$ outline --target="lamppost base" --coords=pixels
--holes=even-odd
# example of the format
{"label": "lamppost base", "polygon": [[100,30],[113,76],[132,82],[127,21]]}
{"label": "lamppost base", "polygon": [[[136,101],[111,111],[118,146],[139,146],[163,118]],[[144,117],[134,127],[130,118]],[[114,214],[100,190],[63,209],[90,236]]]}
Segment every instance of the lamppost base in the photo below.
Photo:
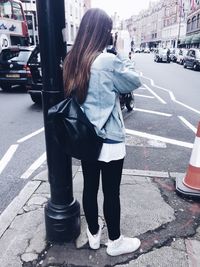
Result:
{"label": "lamppost base", "polygon": [[74,200],[71,204],[67,205],[56,205],[48,201],[47,205],[45,207],[45,215],[46,233],[46,237],[48,241],[57,242],[69,242],[76,239],[80,234],[80,206],[78,201]]}

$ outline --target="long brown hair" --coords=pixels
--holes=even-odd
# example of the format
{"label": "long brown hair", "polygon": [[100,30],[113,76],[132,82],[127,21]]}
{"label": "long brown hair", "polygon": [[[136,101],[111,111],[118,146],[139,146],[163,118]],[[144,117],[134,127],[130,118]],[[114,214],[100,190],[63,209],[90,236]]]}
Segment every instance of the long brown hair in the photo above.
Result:
{"label": "long brown hair", "polygon": [[112,21],[110,17],[103,10],[96,8],[90,8],[84,15],[81,21],[77,35],[74,43],[71,50],[67,55],[64,61],[63,70],[64,89],[66,96],[69,96],[74,89],[78,100],[80,104],[84,102],[86,97],[89,83],[91,65],[94,60],[99,53],[103,51],[105,47],[109,44],[111,34],[112,26]]}

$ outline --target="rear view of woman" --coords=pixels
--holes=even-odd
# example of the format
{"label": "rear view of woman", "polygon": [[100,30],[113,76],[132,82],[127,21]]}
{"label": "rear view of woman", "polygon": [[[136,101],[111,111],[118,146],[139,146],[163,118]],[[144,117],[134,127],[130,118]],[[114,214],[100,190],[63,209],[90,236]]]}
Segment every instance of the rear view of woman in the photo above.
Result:
{"label": "rear view of woman", "polygon": [[67,97],[74,93],[83,110],[90,121],[94,126],[97,133],[104,141],[101,152],[98,158],[91,161],[81,161],[84,181],[83,198],[83,208],[88,226],[87,233],[89,244],[92,249],[97,249],[100,247],[101,227],[98,222],[98,209],[97,196],[99,187],[100,173],[102,178],[102,188],[104,197],[103,210],[108,232],[109,239],[107,245],[107,253],[112,256],[133,252],[140,247],[140,240],[137,238],[129,238],[122,235],[120,229],[120,187],[124,158],[126,153],[125,148],[125,130],[119,100],[119,94],[132,92],[141,85],[138,75],[134,72],[134,67],[128,58],[123,58],[119,53],[116,55],[106,52],[106,48],[109,43],[111,38],[112,22],[111,18],[101,9],[92,8],[85,13],[82,19],[76,39],[72,48],[65,58],[63,72],[65,93]]}

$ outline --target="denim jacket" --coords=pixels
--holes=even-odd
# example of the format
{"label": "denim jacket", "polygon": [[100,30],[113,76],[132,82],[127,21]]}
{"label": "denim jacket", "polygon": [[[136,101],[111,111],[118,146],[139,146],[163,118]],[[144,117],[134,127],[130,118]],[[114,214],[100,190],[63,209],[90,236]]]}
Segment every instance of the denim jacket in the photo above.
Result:
{"label": "denim jacket", "polygon": [[88,92],[85,102],[82,105],[83,110],[90,121],[94,126],[96,131],[99,136],[105,139],[110,139],[115,141],[124,142],[125,140],[125,130],[120,106],[119,97],[119,93],[127,93],[131,92],[141,86],[141,83],[139,79],[138,75],[134,70],[134,66],[132,62],[127,58],[126,59],[119,55],[115,55],[110,53],[104,53],[100,54],[93,62],[91,68]]}

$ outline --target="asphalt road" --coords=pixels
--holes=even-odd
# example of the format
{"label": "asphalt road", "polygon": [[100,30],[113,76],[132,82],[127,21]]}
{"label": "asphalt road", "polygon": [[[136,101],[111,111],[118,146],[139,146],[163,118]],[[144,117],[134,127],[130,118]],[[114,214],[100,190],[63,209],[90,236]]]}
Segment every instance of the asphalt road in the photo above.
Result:
{"label": "asphalt road", "polygon": [[[136,70],[141,76],[143,86],[135,91],[135,109],[131,112],[123,111],[124,120],[127,131],[127,155],[125,161],[124,168],[131,169],[158,171],[185,172],[188,165],[195,136],[195,131],[199,120],[200,112],[199,94],[198,93],[200,72],[185,69],[181,66],[174,63],[167,64],[163,63],[154,63],[152,54],[135,54]],[[0,150],[0,213],[4,210],[14,197],[16,197],[27,182],[30,179],[37,173],[46,168],[45,154],[45,143],[43,127],[43,117],[42,108],[32,103],[29,95],[24,92],[19,92],[16,88],[13,92],[7,93],[0,91],[0,123],[1,127]],[[79,161],[74,160],[72,164],[79,164]]]}
{"label": "asphalt road", "polygon": [[30,134],[43,127],[43,119],[41,107],[34,105],[27,93],[20,91],[17,88],[9,93],[0,92],[0,121],[1,127],[0,150],[0,213],[5,208],[20,191],[28,180],[20,178],[41,155],[45,150],[45,145],[44,132],[42,131],[41,133],[21,142],[20,139]]}
{"label": "asphalt road", "polygon": [[179,101],[183,101],[185,104],[190,105],[194,108],[200,110],[200,103],[199,99],[200,83],[199,76],[200,78],[200,71],[195,71],[191,69],[185,69],[182,65],[175,63],[158,63],[153,61],[153,54],[146,54],[140,53],[142,54],[135,54],[136,69],[142,72],[144,76],[149,77],[155,81],[159,86],[167,88],[173,92],[175,96]]}
{"label": "asphalt road", "polygon": [[[153,54],[135,54],[134,58],[137,72],[141,75],[143,86],[135,91],[135,110],[130,114],[124,113],[125,124],[127,129],[133,129],[138,132],[129,137],[133,139],[141,135],[141,131],[145,136],[131,145],[127,146],[127,156],[125,162],[125,168],[142,169],[149,170],[162,171],[185,172],[187,168],[192,150],[189,144],[194,144],[196,129],[199,121],[200,113],[199,93],[197,91],[200,87],[199,79],[200,77],[200,72],[196,72],[192,70],[186,69],[175,63],[156,63],[153,59]],[[161,138],[166,138],[163,143]],[[154,112],[159,112],[164,114],[154,113]],[[149,134],[154,136],[148,136]]]}

